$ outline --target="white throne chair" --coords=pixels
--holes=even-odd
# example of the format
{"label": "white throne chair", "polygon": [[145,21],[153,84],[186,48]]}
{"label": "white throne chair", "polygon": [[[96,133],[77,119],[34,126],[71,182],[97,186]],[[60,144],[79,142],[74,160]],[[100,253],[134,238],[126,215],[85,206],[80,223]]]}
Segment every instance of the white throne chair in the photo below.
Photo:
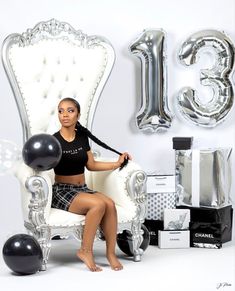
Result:
{"label": "white throne chair", "polygon": [[[112,69],[115,58],[114,50],[108,41],[102,37],[86,35],[79,30],[73,29],[69,24],[52,19],[46,22],[40,22],[32,29],[28,29],[25,33],[8,35],[3,44],[2,51],[3,65],[9,80],[15,99],[21,120],[23,131],[23,144],[33,135],[40,133],[55,133],[59,128],[57,116],[57,106],[60,99],[64,97],[72,97],[78,100],[81,106],[81,124],[92,131],[92,123],[99,97]],[[43,261],[42,270],[46,270],[51,244],[51,239],[58,235],[65,237],[73,234],[76,239],[81,240],[84,222],[84,216],[71,213],[61,210],[51,208],[52,188],[54,176],[53,170],[42,172],[36,172],[21,162],[16,168],[15,174],[20,183],[22,196],[22,207],[25,227],[39,242],[43,252]],[[141,225],[144,220],[146,209],[146,175],[137,164],[131,161],[121,171],[93,172],[86,171],[86,178],[88,186],[104,193],[112,198],[116,204],[118,216],[118,233],[128,230],[132,234],[133,254],[134,261],[140,261],[143,251],[140,247],[143,239]],[[99,156],[97,159],[107,160]],[[97,230],[97,240],[100,234]]]}

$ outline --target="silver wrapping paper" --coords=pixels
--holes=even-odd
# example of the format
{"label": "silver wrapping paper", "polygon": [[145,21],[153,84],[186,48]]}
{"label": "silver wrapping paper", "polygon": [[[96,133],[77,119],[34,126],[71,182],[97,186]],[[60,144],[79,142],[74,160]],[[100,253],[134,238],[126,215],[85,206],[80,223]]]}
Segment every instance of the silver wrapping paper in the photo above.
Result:
{"label": "silver wrapping paper", "polygon": [[[178,199],[177,204],[180,205],[194,206],[198,207],[202,206],[211,207],[222,207],[231,203],[230,199],[231,177],[231,156],[232,148],[217,148],[215,149],[185,150],[176,150],[176,188]],[[198,205],[194,205],[197,200]],[[194,158],[197,153],[197,159]]]}

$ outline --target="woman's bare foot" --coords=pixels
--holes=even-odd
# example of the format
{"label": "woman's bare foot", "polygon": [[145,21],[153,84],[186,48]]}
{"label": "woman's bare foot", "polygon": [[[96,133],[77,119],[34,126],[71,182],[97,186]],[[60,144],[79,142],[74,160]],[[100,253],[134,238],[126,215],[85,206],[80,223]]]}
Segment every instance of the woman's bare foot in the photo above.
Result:
{"label": "woman's bare foot", "polygon": [[120,263],[115,254],[111,253],[112,254],[108,254],[106,255],[112,269],[116,271],[122,270],[123,269],[123,265]]}
{"label": "woman's bare foot", "polygon": [[77,253],[78,258],[80,258],[92,272],[98,272],[103,270],[98,266],[96,265],[94,260],[92,251],[81,248],[81,249],[78,250]]}

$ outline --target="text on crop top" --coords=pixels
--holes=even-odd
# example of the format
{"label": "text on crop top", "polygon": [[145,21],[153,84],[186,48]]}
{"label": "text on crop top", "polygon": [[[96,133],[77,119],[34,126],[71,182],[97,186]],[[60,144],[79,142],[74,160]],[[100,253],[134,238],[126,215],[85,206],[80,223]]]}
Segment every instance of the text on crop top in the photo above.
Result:
{"label": "text on crop top", "polygon": [[57,139],[61,145],[62,149],[62,155],[60,160],[56,167],[54,169],[55,174],[60,175],[68,176],[72,175],[83,174],[85,169],[85,166],[88,160],[88,156],[87,153],[90,149],[88,138],[85,134],[80,134],[79,132],[79,136],[76,132],[75,138],[73,141],[69,142],[64,139],[61,135],[59,131],[55,133],[54,134],[54,135]]}

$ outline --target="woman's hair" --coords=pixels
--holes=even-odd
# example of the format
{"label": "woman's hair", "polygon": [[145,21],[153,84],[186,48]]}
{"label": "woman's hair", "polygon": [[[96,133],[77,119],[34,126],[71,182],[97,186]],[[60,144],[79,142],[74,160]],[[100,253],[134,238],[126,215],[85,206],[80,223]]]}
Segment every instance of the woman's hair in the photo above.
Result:
{"label": "woman's hair", "polygon": [[[97,144],[102,147],[113,152],[114,152],[119,155],[121,155],[123,154],[119,152],[106,144],[100,140],[95,136],[86,128],[81,125],[79,121],[77,121],[77,123],[75,127],[78,133],[80,133],[84,134],[92,140]],[[78,101],[70,97],[67,97],[63,99],[59,102],[66,101],[68,101],[73,102],[78,111],[79,114],[80,112],[80,105]],[[122,164],[121,163],[120,170],[127,165],[128,161],[126,158]]]}

